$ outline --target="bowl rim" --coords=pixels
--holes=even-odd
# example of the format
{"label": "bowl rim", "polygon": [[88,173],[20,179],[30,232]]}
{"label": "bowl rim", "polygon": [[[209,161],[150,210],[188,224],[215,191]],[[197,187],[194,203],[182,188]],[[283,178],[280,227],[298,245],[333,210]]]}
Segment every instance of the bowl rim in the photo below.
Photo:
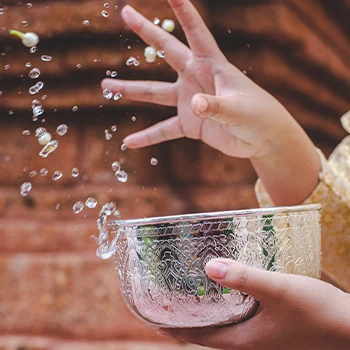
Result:
{"label": "bowl rim", "polygon": [[313,211],[320,211],[322,208],[321,204],[308,204],[305,205],[277,207],[261,208],[240,210],[224,211],[211,212],[166,216],[143,218],[120,220],[111,221],[108,226],[130,227],[131,226],[144,226],[160,224],[169,224],[181,222],[210,220],[215,219],[224,219],[231,218],[234,216],[239,217],[244,216],[269,215],[282,214],[297,213]]}

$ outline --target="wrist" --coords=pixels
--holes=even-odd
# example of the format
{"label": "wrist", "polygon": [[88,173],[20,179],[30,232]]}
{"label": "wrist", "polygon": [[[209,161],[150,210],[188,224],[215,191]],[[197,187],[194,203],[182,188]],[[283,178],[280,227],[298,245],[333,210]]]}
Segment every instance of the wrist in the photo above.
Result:
{"label": "wrist", "polygon": [[312,142],[301,127],[297,123],[297,128],[290,133],[282,132],[283,137],[275,138],[271,141],[267,141],[264,147],[264,154],[260,154],[250,159],[251,162],[274,204],[279,206],[298,205],[305,201],[315,189],[319,182],[319,175],[322,170],[321,160],[316,148]]}

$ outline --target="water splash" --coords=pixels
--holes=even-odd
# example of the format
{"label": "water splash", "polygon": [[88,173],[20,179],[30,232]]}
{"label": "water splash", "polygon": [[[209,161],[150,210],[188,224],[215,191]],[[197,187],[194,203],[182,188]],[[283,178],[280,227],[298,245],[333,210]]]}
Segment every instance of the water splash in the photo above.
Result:
{"label": "water splash", "polygon": [[52,141],[45,145],[44,147],[39,154],[42,158],[47,158],[48,155],[52,153],[57,149],[58,145],[58,141],[54,140],[52,140]]}

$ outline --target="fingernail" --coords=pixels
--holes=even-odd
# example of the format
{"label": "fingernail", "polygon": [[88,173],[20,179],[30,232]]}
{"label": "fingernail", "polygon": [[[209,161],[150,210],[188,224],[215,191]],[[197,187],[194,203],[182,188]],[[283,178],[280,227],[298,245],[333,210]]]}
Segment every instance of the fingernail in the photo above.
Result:
{"label": "fingernail", "polygon": [[227,272],[227,265],[216,261],[209,261],[206,265],[206,272],[210,278],[211,277],[217,279],[223,279],[225,276]]}
{"label": "fingernail", "polygon": [[208,103],[205,98],[198,96],[194,99],[194,108],[197,112],[202,113],[206,112],[208,108]]}
{"label": "fingernail", "polygon": [[169,337],[169,334],[162,330],[158,330],[157,333],[159,335],[165,337]]}

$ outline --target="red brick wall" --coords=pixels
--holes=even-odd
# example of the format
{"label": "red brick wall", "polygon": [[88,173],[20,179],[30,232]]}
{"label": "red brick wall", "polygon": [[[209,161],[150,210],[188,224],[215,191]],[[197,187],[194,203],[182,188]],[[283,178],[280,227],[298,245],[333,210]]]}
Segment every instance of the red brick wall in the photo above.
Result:
{"label": "red brick wall", "polygon": [[[155,345],[168,340],[159,337],[129,313],[121,298],[112,261],[103,262],[95,256],[96,245],[90,236],[96,233],[96,220],[100,207],[108,201],[114,200],[124,218],[253,207],[257,206],[253,189],[256,177],[248,161],[229,158],[196,141],[180,140],[140,150],[119,151],[124,135],[172,115],[173,109],[155,107],[126,101],[108,102],[103,99],[99,84],[107,69],[117,70],[119,78],[175,80],[176,76],[163,62],[154,66],[126,67],[125,62],[131,55],[142,57],[144,45],[124,27],[111,1],[108,18],[101,17],[104,1],[37,1],[30,10],[25,3],[4,0],[5,12],[0,17],[0,165],[0,349],[161,349],[165,345]],[[345,44],[345,22],[341,12],[326,1],[251,1],[217,2],[196,0],[196,4],[230,60],[257,82],[273,93],[287,106],[317,144],[328,154],[345,134],[338,119],[349,107],[346,94],[350,73],[347,63],[349,48]],[[26,62],[40,68],[44,87],[45,126],[53,133],[58,125],[64,122],[70,127],[67,135],[61,138],[58,150],[46,159],[37,156],[41,148],[32,134],[41,122],[32,123],[30,107],[33,97],[26,93],[32,82],[27,76]],[[32,54],[6,33],[10,28],[22,28],[22,20],[29,22],[25,30],[37,32],[41,38],[38,53]],[[149,0],[146,7],[144,0],[119,1],[120,8],[126,3],[132,3],[149,18],[173,18],[165,0]],[[74,215],[72,209],[74,203],[90,196],[98,200],[98,208]],[[111,163],[122,158],[130,179],[124,185],[116,180],[111,169]],[[34,185],[29,197],[20,197],[19,186],[29,179]],[[45,166],[50,171],[46,177],[29,178],[29,172]],[[118,130],[110,141],[105,140],[103,130],[117,124]],[[56,169],[63,172],[63,178],[54,183],[51,176]],[[79,168],[80,175],[77,179],[69,176],[73,167]],[[52,62],[41,62],[41,54],[53,55]],[[160,162],[154,167],[149,163],[153,156]],[[31,130],[32,136],[21,136],[24,129]],[[87,28],[81,23],[86,19],[91,21]],[[178,27],[175,34],[184,39]],[[337,6],[345,8],[345,2],[339,2]],[[72,111],[72,106],[78,106],[77,112]],[[2,68],[9,63],[10,69]]]}

